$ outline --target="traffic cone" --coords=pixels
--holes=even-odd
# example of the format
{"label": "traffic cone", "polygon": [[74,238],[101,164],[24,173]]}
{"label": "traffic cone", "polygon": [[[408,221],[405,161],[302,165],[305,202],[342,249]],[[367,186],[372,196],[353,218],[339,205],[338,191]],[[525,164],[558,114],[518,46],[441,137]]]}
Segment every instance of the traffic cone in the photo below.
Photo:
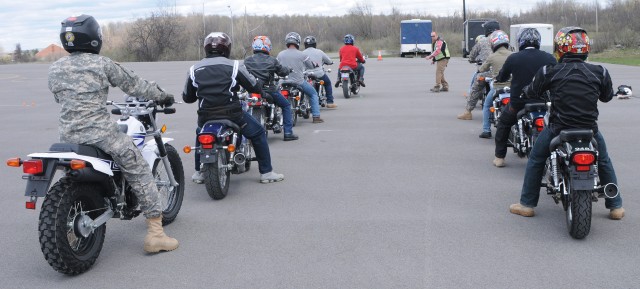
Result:
{"label": "traffic cone", "polygon": [[382,57],[380,49],[378,55],[377,59],[378,61],[382,61],[383,60]]}

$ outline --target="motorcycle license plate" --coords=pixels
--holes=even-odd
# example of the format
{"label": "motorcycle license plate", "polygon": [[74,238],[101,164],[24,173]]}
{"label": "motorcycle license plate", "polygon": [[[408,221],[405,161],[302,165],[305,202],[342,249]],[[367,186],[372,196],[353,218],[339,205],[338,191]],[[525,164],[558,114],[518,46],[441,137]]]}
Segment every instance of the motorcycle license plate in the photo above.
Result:
{"label": "motorcycle license plate", "polygon": [[349,77],[349,73],[341,73],[341,77],[344,78],[348,78]]}

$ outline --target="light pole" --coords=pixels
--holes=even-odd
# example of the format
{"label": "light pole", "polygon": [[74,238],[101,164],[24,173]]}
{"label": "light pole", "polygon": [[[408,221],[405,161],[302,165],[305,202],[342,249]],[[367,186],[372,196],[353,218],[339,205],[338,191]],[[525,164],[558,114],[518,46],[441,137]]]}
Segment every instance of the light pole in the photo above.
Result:
{"label": "light pole", "polygon": [[230,11],[230,15],[231,31],[231,39],[234,39],[233,26],[233,17],[232,10],[230,5],[226,6],[228,7]]}

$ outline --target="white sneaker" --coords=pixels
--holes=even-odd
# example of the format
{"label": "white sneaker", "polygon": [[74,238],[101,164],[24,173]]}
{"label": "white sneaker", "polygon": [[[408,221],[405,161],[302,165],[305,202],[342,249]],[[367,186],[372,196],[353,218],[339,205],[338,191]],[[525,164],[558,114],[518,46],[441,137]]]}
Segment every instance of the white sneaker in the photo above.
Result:
{"label": "white sneaker", "polygon": [[278,174],[272,171],[271,172],[263,174],[261,174],[260,182],[262,183],[266,183],[277,182],[284,180],[284,175],[282,174]]}
{"label": "white sneaker", "polygon": [[204,176],[200,171],[196,171],[192,176],[192,180],[194,183],[201,184],[204,182]]}

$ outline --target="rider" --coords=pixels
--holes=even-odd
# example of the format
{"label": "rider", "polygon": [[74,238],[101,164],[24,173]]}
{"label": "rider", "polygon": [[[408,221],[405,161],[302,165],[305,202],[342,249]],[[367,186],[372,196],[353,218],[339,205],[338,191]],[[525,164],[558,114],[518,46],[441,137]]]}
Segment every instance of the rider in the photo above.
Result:
{"label": "rider", "polygon": [[537,29],[533,28],[524,28],[518,32],[518,43],[520,51],[509,56],[496,78],[496,81],[506,81],[511,78],[510,102],[504,109],[498,121],[495,139],[495,156],[494,165],[500,167],[504,166],[509,134],[512,126],[517,123],[517,115],[519,111],[523,109],[526,103],[535,102],[540,102],[540,100],[528,99],[527,100],[519,98],[523,88],[530,83],[533,77],[540,67],[547,65],[554,65],[557,63],[554,57],[549,53],[539,50],[540,44],[541,36]]}
{"label": "rider", "polygon": [[313,123],[321,123],[325,121],[320,117],[319,98],[317,92],[304,78],[304,72],[316,67],[309,57],[300,51],[299,48],[301,42],[301,38],[299,34],[295,32],[289,32],[285,38],[285,44],[287,48],[278,54],[277,59],[281,64],[291,68],[292,70],[288,78],[281,83],[290,83],[295,85],[306,95],[310,96],[311,111],[313,118]]}
{"label": "rider", "polygon": [[[549,125],[544,128],[537,139],[530,154],[526,169],[519,203],[510,205],[510,213],[528,217],[534,216],[534,208],[538,202],[546,159],[550,156],[549,146],[552,140],[564,129],[576,128],[593,130],[598,150],[598,173],[601,184],[618,183],[611,160],[608,155],[605,142],[597,124],[598,113],[597,104],[598,100],[605,102],[611,101],[614,93],[611,78],[606,68],[585,62],[590,49],[590,44],[586,31],[579,27],[564,27],[557,32],[554,41],[555,56],[559,63],[553,66],[549,65],[539,69],[530,85],[524,88],[523,98],[543,98],[545,91],[549,91],[552,108],[550,112]],[[619,193],[617,197],[605,199],[605,206],[610,210],[609,219],[619,220],[623,218],[625,211],[622,207],[622,199]]]}
{"label": "rider", "polygon": [[276,105],[282,108],[284,132],[284,141],[290,141],[297,140],[298,136],[293,133],[293,126],[291,106],[288,101],[280,92],[274,78],[274,74],[284,77],[289,74],[290,69],[280,64],[278,60],[271,56],[270,53],[272,46],[270,39],[266,36],[255,36],[252,45],[254,55],[248,57],[244,60],[244,64],[250,73],[263,82],[263,91],[271,96]]}
{"label": "rider", "polygon": [[332,94],[332,88],[330,79],[324,70],[323,65],[332,65],[333,61],[321,50],[316,48],[317,43],[315,36],[307,36],[304,40],[305,51],[303,51],[318,67],[312,70],[312,73],[319,79],[324,80],[324,87],[326,92],[327,102],[327,108],[337,108],[337,106],[334,102],[334,98]]}
{"label": "rider", "polygon": [[[265,130],[251,115],[243,110],[242,105],[236,93],[241,86],[253,93],[261,93],[262,82],[251,75],[239,61],[228,59],[232,45],[232,40],[226,33],[218,32],[213,32],[204,38],[204,49],[206,53],[206,57],[191,67],[182,96],[185,103],[192,103],[198,101],[198,133],[207,121],[218,119],[229,119],[240,127],[242,135],[250,139],[257,157],[261,183],[268,183],[282,181],[285,177],[272,170],[270,153]],[[200,174],[199,154],[195,155],[196,174]],[[196,146],[200,145],[196,138]]]}
{"label": "rider", "polygon": [[61,58],[50,66],[48,78],[48,86],[55,99],[62,106],[59,124],[60,141],[96,147],[109,154],[121,169],[125,178],[135,194],[146,219],[148,233],[144,240],[144,250],[148,252],[170,251],[178,248],[178,241],[165,235],[162,225],[162,210],[158,191],[150,168],[129,136],[119,130],[106,107],[109,86],[117,86],[128,94],[154,100],[161,105],[171,105],[174,101],[174,97],[160,88],[156,83],[142,79],[126,68],[106,57],[99,55],[103,41],[100,27],[95,18],[89,15],[71,16],[62,21],[60,36],[63,47],[71,55]]}
{"label": "rider", "polygon": [[[479,73],[488,72],[489,76],[495,78],[496,76],[503,66],[508,56],[513,53],[509,50],[509,39],[507,34],[500,30],[496,30],[489,35],[489,40],[490,40],[493,53],[491,54],[479,69]],[[489,109],[491,107],[495,91],[509,85],[508,78],[502,82],[494,81],[493,84],[493,89],[489,91],[483,105],[483,132],[478,136],[481,138],[491,138],[491,132],[489,118],[490,114]]]}
{"label": "rider", "polygon": [[[346,66],[347,67],[357,70],[359,77],[358,81],[362,87],[366,87],[364,80],[364,75],[365,69],[363,64],[366,62],[360,51],[360,49],[356,46],[354,44],[355,39],[353,35],[347,34],[344,38],[344,45],[339,51],[339,55],[340,59],[339,70]],[[337,88],[341,84],[340,77],[340,73],[338,73],[338,79],[334,86]]]}
{"label": "rider", "polygon": [[[483,90],[486,86],[485,81],[477,81],[477,76],[489,76],[490,72],[480,73],[477,69],[472,78],[470,95],[464,112],[456,117],[459,119],[464,120],[472,120],[472,116],[471,112],[475,107],[478,101],[482,96]],[[476,38],[476,42],[469,54],[469,62],[474,63],[484,63],[490,54],[492,53],[491,44],[488,38],[483,35],[478,35]]]}

